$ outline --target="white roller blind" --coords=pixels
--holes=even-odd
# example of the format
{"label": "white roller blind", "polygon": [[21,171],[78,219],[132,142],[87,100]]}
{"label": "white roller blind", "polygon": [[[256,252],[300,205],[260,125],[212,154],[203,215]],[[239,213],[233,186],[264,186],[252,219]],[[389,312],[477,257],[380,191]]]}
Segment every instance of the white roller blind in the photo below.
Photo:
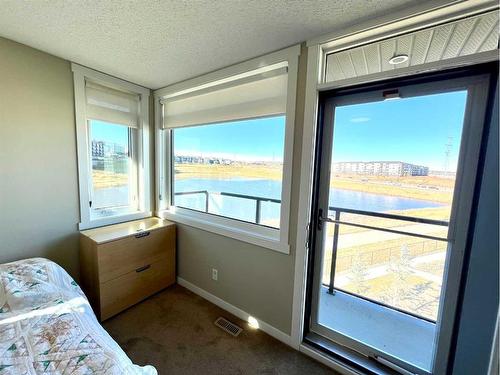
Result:
{"label": "white roller blind", "polygon": [[287,97],[287,67],[282,68],[218,85],[162,100],[163,108],[163,128],[172,128],[217,123],[285,114]]}
{"label": "white roller blind", "polygon": [[85,89],[86,95],[86,117],[90,119],[98,120],[126,126],[134,128],[138,128],[139,124],[138,119],[139,95],[131,94],[93,83],[87,81]]}

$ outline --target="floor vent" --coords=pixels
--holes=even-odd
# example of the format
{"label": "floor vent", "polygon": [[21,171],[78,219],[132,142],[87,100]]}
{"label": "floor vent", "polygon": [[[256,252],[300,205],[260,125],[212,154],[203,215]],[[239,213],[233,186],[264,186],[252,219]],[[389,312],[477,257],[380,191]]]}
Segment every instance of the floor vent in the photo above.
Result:
{"label": "floor vent", "polygon": [[217,326],[226,332],[236,337],[237,336],[243,331],[243,329],[233,323],[222,317],[220,317],[213,323]]}

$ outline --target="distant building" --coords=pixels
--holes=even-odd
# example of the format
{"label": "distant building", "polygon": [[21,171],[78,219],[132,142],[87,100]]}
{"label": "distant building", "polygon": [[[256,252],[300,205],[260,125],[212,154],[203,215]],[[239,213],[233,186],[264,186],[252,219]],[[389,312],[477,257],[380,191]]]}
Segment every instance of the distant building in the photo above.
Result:
{"label": "distant building", "polygon": [[174,158],[176,164],[199,164],[222,165],[229,165],[233,163],[233,161],[228,159],[219,158],[213,157],[188,156],[182,156],[177,155]]}
{"label": "distant building", "polygon": [[99,141],[93,140],[92,143],[91,148],[92,146],[92,157],[104,157],[105,153],[105,144],[103,141]]}
{"label": "distant building", "polygon": [[123,145],[101,141],[96,140],[92,140],[91,144],[92,152],[92,157],[95,158],[111,157],[116,156],[120,157],[127,154],[126,149]]}
{"label": "distant building", "polygon": [[351,174],[389,176],[426,176],[430,173],[428,167],[397,161],[372,161],[368,162],[340,162],[332,164],[334,173]]}

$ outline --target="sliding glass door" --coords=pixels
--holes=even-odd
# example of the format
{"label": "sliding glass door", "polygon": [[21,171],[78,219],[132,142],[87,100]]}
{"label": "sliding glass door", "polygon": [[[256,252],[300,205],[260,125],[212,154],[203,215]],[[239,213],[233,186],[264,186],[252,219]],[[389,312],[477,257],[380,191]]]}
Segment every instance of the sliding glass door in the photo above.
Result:
{"label": "sliding glass door", "polygon": [[312,277],[309,331],[365,357],[401,372],[432,373],[438,346],[446,345],[450,322],[442,321],[453,318],[477,167],[488,85],[488,75],[448,77],[437,81],[401,81],[390,85],[345,91],[323,96],[315,182]]}

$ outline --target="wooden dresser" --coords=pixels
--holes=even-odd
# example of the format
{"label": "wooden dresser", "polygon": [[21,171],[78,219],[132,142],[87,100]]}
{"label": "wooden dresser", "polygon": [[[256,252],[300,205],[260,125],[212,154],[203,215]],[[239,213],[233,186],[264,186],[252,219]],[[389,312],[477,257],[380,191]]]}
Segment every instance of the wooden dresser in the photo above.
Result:
{"label": "wooden dresser", "polygon": [[80,232],[80,283],[99,319],[103,321],[157,292],[174,283],[176,279],[175,262],[176,258],[175,243],[176,228],[174,223],[157,218],[149,218],[93,229]]}

